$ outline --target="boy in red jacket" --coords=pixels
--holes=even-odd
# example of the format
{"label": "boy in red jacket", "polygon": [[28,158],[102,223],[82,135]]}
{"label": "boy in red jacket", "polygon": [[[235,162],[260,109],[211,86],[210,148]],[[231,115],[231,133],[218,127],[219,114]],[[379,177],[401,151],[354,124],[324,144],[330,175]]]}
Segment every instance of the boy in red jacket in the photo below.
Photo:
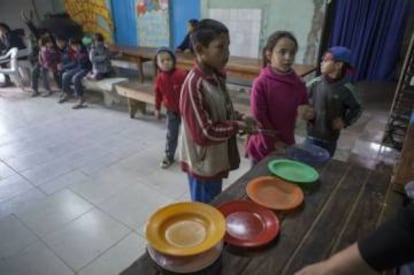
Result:
{"label": "boy in red jacket", "polygon": [[186,71],[176,68],[176,59],[174,54],[169,48],[160,48],[157,52],[154,61],[154,63],[157,69],[157,75],[155,81],[155,116],[159,119],[161,118],[160,114],[161,104],[162,102],[166,110],[167,124],[167,134],[166,138],[167,140],[165,150],[165,156],[160,164],[161,168],[168,168],[174,161],[174,157],[177,146],[179,130],[181,119],[179,109],[180,90],[186,76]]}

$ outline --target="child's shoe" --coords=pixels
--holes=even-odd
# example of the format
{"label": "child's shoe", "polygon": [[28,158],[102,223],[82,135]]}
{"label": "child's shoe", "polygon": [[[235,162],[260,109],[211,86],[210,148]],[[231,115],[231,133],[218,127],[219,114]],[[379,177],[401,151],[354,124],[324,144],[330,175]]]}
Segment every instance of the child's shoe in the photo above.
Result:
{"label": "child's shoe", "polygon": [[78,109],[84,107],[86,107],[86,105],[84,105],[85,101],[86,100],[82,97],[80,97],[78,103],[73,106],[72,109]]}
{"label": "child's shoe", "polygon": [[52,91],[48,90],[50,91],[46,91],[46,93],[42,94],[42,97],[48,97],[52,95]]}
{"label": "child's shoe", "polygon": [[161,161],[160,166],[161,168],[166,169],[172,165],[174,161],[175,160],[171,160],[167,157],[163,157],[165,158]]}
{"label": "child's shoe", "polygon": [[70,97],[70,95],[65,93],[64,94],[59,100],[58,103],[60,104],[66,102]]}
{"label": "child's shoe", "polygon": [[31,97],[35,97],[40,95],[41,94],[37,91],[33,90],[31,94]]}

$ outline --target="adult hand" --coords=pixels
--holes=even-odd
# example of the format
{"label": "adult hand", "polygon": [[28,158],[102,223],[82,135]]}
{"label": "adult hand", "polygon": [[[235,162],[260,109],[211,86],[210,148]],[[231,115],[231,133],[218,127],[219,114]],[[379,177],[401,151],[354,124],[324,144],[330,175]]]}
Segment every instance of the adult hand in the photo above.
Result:
{"label": "adult hand", "polygon": [[315,264],[313,264],[308,266],[295,273],[294,275],[336,275],[330,271],[328,264],[326,261],[323,261]]}

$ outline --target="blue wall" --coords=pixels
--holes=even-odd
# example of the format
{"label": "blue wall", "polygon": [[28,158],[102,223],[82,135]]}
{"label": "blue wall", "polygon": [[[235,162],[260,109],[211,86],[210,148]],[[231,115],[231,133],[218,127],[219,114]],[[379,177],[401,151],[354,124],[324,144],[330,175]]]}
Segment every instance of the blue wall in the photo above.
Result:
{"label": "blue wall", "polygon": [[112,1],[112,12],[114,27],[114,39],[117,44],[127,46],[137,46],[139,42],[137,37],[136,24],[136,5],[135,0],[122,0],[122,5],[120,1]]}
{"label": "blue wall", "polygon": [[200,0],[170,0],[169,4],[170,14],[170,26],[171,40],[170,45],[171,43],[172,48],[176,48],[181,42],[184,38],[187,33],[187,24],[188,20],[193,18],[200,19],[201,13]]}

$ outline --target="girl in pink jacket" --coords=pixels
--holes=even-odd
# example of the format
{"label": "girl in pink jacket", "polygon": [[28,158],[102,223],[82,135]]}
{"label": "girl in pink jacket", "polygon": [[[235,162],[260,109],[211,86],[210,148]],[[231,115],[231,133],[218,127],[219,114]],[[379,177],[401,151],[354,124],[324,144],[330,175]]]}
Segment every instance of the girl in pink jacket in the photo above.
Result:
{"label": "girl in pink jacket", "polygon": [[268,39],[266,45],[263,50],[263,68],[259,76],[254,80],[251,95],[251,112],[253,116],[262,126],[266,130],[273,130],[276,134],[272,136],[268,135],[258,134],[250,136],[246,146],[246,153],[252,160],[254,164],[260,161],[271,152],[280,150],[284,147],[295,143],[294,131],[298,110],[299,109],[303,118],[310,119],[312,115],[312,111],[308,106],[306,86],[299,76],[293,71],[292,67],[298,47],[297,41],[293,35],[289,32],[283,31],[276,31]]}

